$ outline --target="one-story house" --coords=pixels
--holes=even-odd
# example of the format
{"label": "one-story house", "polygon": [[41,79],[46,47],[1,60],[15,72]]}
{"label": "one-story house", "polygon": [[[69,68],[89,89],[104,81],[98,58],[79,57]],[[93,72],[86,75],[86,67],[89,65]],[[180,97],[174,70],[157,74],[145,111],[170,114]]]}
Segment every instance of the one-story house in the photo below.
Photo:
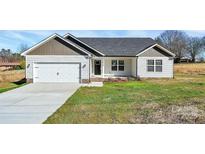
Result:
{"label": "one-story house", "polygon": [[76,37],[70,34],[66,34],[64,37],[57,34],[53,34],[24,52],[22,54],[26,59],[26,78],[28,82],[70,82],[87,83],[93,81],[102,81],[109,78],[124,77],[147,78],[173,78],[173,64],[174,54],[158,44],[152,38],[97,38],[99,37],[91,38],[90,37],[84,38]]}

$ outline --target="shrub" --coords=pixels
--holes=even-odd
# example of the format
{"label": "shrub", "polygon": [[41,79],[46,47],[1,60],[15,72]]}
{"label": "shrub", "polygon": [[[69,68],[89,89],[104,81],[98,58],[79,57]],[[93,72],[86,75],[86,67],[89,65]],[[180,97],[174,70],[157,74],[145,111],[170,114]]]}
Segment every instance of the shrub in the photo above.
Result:
{"label": "shrub", "polygon": [[25,69],[26,65],[25,59],[24,61],[23,59],[20,63],[20,67],[21,69]]}

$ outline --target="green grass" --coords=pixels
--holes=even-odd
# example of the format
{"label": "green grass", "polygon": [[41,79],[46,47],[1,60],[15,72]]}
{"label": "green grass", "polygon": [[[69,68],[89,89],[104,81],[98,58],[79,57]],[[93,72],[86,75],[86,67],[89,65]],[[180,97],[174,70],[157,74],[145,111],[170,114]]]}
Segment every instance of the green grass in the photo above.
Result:
{"label": "green grass", "polygon": [[[105,83],[103,87],[81,87],[72,97],[68,99],[64,105],[45,121],[45,123],[161,123],[163,115],[166,115],[167,108],[174,105],[181,106],[189,106],[194,104],[200,109],[204,111],[205,109],[204,101],[205,97],[205,76],[201,75],[188,75],[178,74],[175,79],[157,79],[138,81],[133,81],[122,83]],[[161,120],[157,119],[158,117],[158,113],[161,113],[162,111]]]}
{"label": "green grass", "polygon": [[19,84],[8,82],[3,82],[5,83],[0,83],[0,93],[1,93],[14,89],[22,86],[26,84],[25,83],[21,84]]}

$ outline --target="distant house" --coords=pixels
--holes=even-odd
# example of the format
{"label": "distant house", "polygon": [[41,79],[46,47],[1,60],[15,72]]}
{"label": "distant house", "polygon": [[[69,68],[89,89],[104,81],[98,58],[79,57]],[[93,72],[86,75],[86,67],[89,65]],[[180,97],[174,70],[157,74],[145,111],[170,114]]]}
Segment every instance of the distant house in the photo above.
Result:
{"label": "distant house", "polygon": [[63,37],[57,34],[54,34],[22,53],[22,55],[26,57],[26,77],[28,81],[33,82],[72,82],[85,83],[95,81],[103,81],[109,78],[124,77],[147,78],[173,78],[173,60],[175,55],[171,52],[158,44],[152,38],[82,38],[76,37],[70,34],[67,34]]}
{"label": "distant house", "polygon": [[181,63],[188,63],[192,62],[192,59],[189,57],[182,57],[180,60]]}

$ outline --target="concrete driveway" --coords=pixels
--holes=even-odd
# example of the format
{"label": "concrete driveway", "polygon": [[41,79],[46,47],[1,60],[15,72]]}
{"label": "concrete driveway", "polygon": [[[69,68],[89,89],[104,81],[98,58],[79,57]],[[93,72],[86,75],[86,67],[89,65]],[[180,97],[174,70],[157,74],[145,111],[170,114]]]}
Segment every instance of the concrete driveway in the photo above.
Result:
{"label": "concrete driveway", "polygon": [[51,115],[61,106],[65,103],[65,102],[80,86],[80,84],[70,83],[37,83],[33,84],[29,84],[25,86],[0,94],[0,123],[7,124],[5,123],[12,124],[16,124],[20,123],[25,124],[31,123],[33,124],[38,123],[42,123]]}

